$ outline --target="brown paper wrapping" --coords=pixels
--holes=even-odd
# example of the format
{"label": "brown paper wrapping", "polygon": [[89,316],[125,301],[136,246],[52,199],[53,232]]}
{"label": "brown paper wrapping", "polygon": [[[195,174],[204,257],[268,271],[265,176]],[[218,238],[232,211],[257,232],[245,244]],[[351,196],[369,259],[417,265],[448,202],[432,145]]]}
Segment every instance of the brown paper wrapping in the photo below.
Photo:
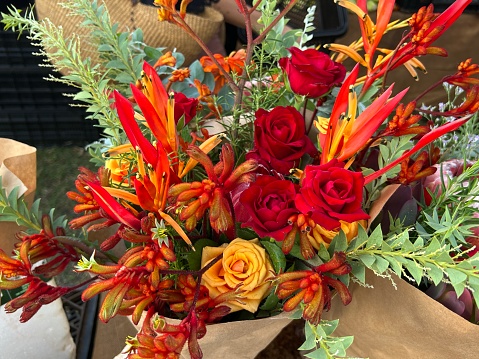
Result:
{"label": "brown paper wrapping", "polygon": [[[27,203],[31,204],[33,202],[36,186],[36,148],[10,139],[0,138],[0,176],[2,176],[2,184],[7,193],[11,191],[14,187],[20,186],[19,195],[23,194]],[[14,234],[23,229],[14,222],[0,222],[0,247],[8,254],[12,253],[14,242]]]}
{"label": "brown paper wrapping", "polygon": [[[283,313],[274,317],[252,320],[222,323],[207,326],[207,333],[199,342],[204,359],[235,358],[233,359],[254,359],[262,350],[268,346],[271,342],[282,330],[285,327],[292,322],[287,313]],[[191,359],[186,345],[180,356],[183,359]],[[114,359],[126,359],[126,354],[119,354]],[[135,335],[132,323],[132,335]],[[180,321],[171,320],[172,323]]]}
{"label": "brown paper wrapping", "polygon": [[343,306],[338,297],[334,298],[330,311],[324,315],[324,319],[339,319],[339,325],[334,334],[338,336],[354,335],[354,342],[347,352],[349,356],[376,359],[457,359],[478,359],[478,350],[479,326],[470,323],[441,304],[406,282],[393,275],[397,290],[389,279],[379,277],[368,271],[366,282],[375,288],[366,288],[353,283],[350,288],[353,300],[348,306]]}

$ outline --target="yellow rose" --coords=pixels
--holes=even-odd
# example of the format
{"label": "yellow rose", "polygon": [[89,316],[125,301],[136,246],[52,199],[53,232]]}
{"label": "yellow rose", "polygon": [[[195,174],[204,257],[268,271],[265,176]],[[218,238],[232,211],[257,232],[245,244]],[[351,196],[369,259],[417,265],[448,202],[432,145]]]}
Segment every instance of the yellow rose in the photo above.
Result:
{"label": "yellow rose", "polygon": [[[319,250],[322,243],[327,249],[332,240],[339,232],[339,230],[325,230],[321,225],[316,225],[310,232],[308,235],[308,238],[310,242],[315,249]],[[347,240],[348,244],[353,238],[357,236],[358,230],[358,226],[360,225],[365,229],[367,225],[367,221],[363,220],[354,222],[351,223],[340,220],[341,228],[346,235]]]}
{"label": "yellow rose", "polygon": [[244,304],[235,301],[231,301],[224,303],[230,307],[232,312],[244,309],[253,313],[256,312],[260,303],[268,294],[272,284],[267,280],[273,277],[274,273],[273,267],[264,248],[260,246],[258,239],[248,241],[240,238],[237,238],[231,242],[220,247],[207,247],[203,248],[201,265],[204,266],[223,252],[223,258],[216,263],[202,275],[202,284],[206,286],[209,290],[211,298],[214,298],[223,293],[233,290],[241,284],[241,300]]}

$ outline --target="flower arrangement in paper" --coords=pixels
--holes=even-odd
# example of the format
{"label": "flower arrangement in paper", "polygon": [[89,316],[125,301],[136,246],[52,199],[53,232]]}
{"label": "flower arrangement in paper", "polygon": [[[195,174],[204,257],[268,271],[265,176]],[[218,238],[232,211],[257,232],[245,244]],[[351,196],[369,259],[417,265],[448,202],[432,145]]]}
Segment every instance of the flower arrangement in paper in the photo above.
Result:
{"label": "flower arrangement in paper", "polygon": [[[235,2],[246,23],[247,45],[227,56],[211,53],[185,22],[186,0],[177,11],[174,2],[155,0],[160,21],[168,21],[191,34],[204,49],[206,56],[184,68],[182,54],[150,48],[142,43],[141,30],[118,35],[109,24],[106,10],[94,1],[64,1],[73,13],[84,16],[100,42],[101,65],[68,53],[81,54],[77,39],[65,40],[53,23],[35,21],[30,13],[22,17],[13,9],[2,17],[6,25],[31,32],[32,39],[52,51],[47,54],[58,68],[67,69],[69,74],[58,80],[79,88],[75,98],[86,103],[90,116],[104,128],[104,139],[90,146],[93,161],[99,166],[96,172],[82,167],[68,198],[74,201],[77,217],[68,222],[38,213],[37,204],[29,211],[23,203],[1,191],[0,220],[15,220],[29,229],[18,234],[15,253],[0,252],[0,288],[8,290],[26,285],[26,292],[6,305],[7,312],[22,310],[21,321],[28,321],[40,307],[71,291],[72,287],[51,287],[43,280],[58,275],[73,261],[77,272],[89,272],[83,301],[106,292],[99,318],[105,322],[118,315],[130,315],[134,323],[143,323],[137,337],[129,339],[129,358],[177,358],[186,345],[192,358],[202,358],[201,339],[214,323],[233,320],[248,310],[250,319],[291,312],[305,319],[308,355],[312,358],[343,357],[351,340],[329,334],[337,323],[321,320],[334,295],[339,295],[344,306],[354,300],[347,287],[352,280],[364,284],[367,267],[381,276],[397,275],[419,284],[439,286],[434,295],[453,302],[467,296],[467,311],[459,303],[460,312],[475,323],[479,289],[477,242],[477,183],[477,151],[464,146],[477,128],[475,114],[479,107],[479,66],[465,58],[456,72],[438,81],[447,89],[446,104],[419,105],[421,97],[406,103],[402,101],[408,90],[387,85],[386,74],[403,65],[414,75],[423,67],[420,56],[445,56],[447,51],[433,44],[461,14],[471,0],[457,0],[441,14],[435,14],[432,4],[419,10],[406,21],[389,23],[395,1],[379,0],[374,24],[363,0],[352,2],[341,0],[337,3],[358,15],[362,36],[351,45],[327,44],[328,54],[308,45],[312,11],[305,19],[305,29],[285,31],[285,15],[296,3],[292,0],[280,13],[271,1],[257,2],[250,8],[241,0]],[[395,30],[406,33],[395,49],[380,48],[384,33]],[[251,23],[252,11],[261,11],[262,31],[254,38]],[[99,242],[88,241],[88,233],[111,229]],[[451,157],[460,161],[453,176],[443,167]],[[350,57],[357,65],[348,68],[342,63]]]}

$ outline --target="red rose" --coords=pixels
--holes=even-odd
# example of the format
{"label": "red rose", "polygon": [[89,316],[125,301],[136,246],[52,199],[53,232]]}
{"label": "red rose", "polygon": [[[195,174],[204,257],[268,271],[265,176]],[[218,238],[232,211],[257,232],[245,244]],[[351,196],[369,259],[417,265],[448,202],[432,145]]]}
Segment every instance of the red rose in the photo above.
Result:
{"label": "red rose", "polygon": [[186,97],[183,93],[179,92],[175,92],[174,97],[174,113],[175,123],[177,123],[184,114],[184,125],[188,124],[195,115],[197,110],[198,100],[194,98],[190,98]]}
{"label": "red rose", "polygon": [[268,112],[263,109],[257,110],[255,114],[254,131],[254,149],[246,154],[246,159],[255,159],[262,165],[268,169],[272,169],[283,175],[289,174],[289,170],[299,165],[301,157],[306,153],[313,156],[317,153],[317,150],[312,142],[305,134],[305,128],[304,119],[300,113],[293,107],[277,107]]}
{"label": "red rose", "polygon": [[250,227],[261,237],[269,236],[278,241],[282,241],[287,233],[291,230],[292,226],[288,224],[288,218],[298,213],[294,205],[294,201],[296,193],[296,187],[290,180],[281,180],[272,176],[265,175],[259,176],[255,182],[250,184],[250,187],[243,191],[240,197],[240,203],[242,207],[240,212],[247,213],[249,217],[242,225],[242,227]]}
{"label": "red rose", "polygon": [[314,49],[309,49],[303,50],[293,47],[289,49],[291,54],[290,58],[284,57],[279,60],[280,67],[286,72],[292,91],[297,94],[306,96],[310,98],[318,98],[328,93],[333,86],[340,83],[344,80],[346,73],[346,69],[342,64],[332,61],[329,56],[324,53]]}
{"label": "red rose", "polygon": [[340,219],[350,223],[355,221],[368,219],[369,215],[364,212],[362,208],[364,177],[361,172],[355,172],[344,169],[344,163],[339,162],[336,158],[327,163],[322,165],[310,165],[305,168],[301,182],[301,188],[295,199],[295,204],[299,211],[305,214],[310,215],[314,222],[328,230],[334,230],[340,227]]}

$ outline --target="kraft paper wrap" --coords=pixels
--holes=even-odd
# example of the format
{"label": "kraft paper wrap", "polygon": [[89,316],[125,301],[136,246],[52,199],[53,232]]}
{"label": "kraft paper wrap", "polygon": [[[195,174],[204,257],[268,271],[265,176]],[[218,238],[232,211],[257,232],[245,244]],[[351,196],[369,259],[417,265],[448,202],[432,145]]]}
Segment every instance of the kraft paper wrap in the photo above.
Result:
{"label": "kraft paper wrap", "polygon": [[[277,316],[262,319],[232,322],[215,324],[207,326],[207,334],[198,341],[202,350],[204,359],[234,358],[235,359],[254,359],[263,349],[267,347],[282,330],[282,329],[292,322],[287,313],[283,313]],[[191,359],[186,345],[180,356],[183,359]],[[126,354],[119,354],[113,359],[126,359]],[[132,323],[132,335],[135,335],[135,330]],[[172,323],[180,321],[168,320]],[[140,326],[136,326],[138,331]]]}
{"label": "kraft paper wrap", "polygon": [[[133,0],[103,0],[98,3],[104,3],[108,11],[112,23],[119,23],[119,31],[131,31],[137,28],[141,28],[144,36],[144,42],[151,47],[164,47],[168,50],[174,49],[185,56],[185,65],[189,65],[202,53],[202,49],[193,38],[177,26],[164,21],[160,22],[157,15],[157,8],[139,2],[135,4]],[[83,20],[80,16],[70,16],[68,10],[58,4],[62,0],[35,0],[35,9],[39,20],[47,18],[57,26],[62,26],[65,38],[75,34],[81,37],[81,51],[86,57],[90,57],[95,64],[99,61],[97,49],[97,45],[87,41],[92,30],[87,26],[79,26]],[[206,5],[204,12],[197,15],[187,13],[185,20],[195,33],[206,43],[223,31],[224,19],[223,14]]]}
{"label": "kraft paper wrap", "polygon": [[338,297],[334,298],[330,311],[324,315],[325,319],[339,319],[339,326],[334,333],[338,336],[354,335],[354,342],[347,352],[349,356],[376,359],[478,359],[479,326],[472,324],[428,296],[413,286],[393,275],[393,279],[397,286],[397,291],[389,279],[379,277],[368,271],[366,282],[375,288],[366,288],[353,283],[350,287],[353,300],[348,306],[343,306]]}
{"label": "kraft paper wrap", "polygon": [[[415,81],[403,65],[387,75],[387,84],[395,83],[395,90],[411,87],[403,99],[404,104],[412,100],[446,75],[455,74],[458,64],[468,58],[473,58],[473,63],[477,63],[478,55],[477,39],[479,35],[479,12],[475,13],[463,13],[439,39],[433,43],[433,47],[440,47],[446,49],[448,56],[444,57],[429,55],[419,57],[420,61],[426,66],[427,74],[418,71],[419,80]],[[360,38],[361,34],[357,15],[350,13],[348,17],[348,30],[345,36],[335,39],[336,43],[347,45]],[[382,48],[395,49],[404,33],[405,28],[386,33],[378,46]],[[436,106],[438,102],[446,102],[446,93],[441,85],[421,98],[420,102]],[[412,14],[398,11],[394,11],[391,20],[401,20],[408,19]],[[353,62],[349,60],[344,63],[348,68],[352,68]],[[421,1],[417,2],[427,6],[431,1]],[[448,1],[441,4],[453,3]],[[373,11],[373,21],[375,16]]]}
{"label": "kraft paper wrap", "polygon": [[[0,176],[2,176],[2,184],[8,193],[15,187],[20,186],[19,195],[24,195],[27,203],[31,205],[33,201],[36,187],[36,148],[10,139],[0,138]],[[12,253],[14,242],[14,234],[24,229],[13,222],[0,222],[0,248],[8,254]]]}

